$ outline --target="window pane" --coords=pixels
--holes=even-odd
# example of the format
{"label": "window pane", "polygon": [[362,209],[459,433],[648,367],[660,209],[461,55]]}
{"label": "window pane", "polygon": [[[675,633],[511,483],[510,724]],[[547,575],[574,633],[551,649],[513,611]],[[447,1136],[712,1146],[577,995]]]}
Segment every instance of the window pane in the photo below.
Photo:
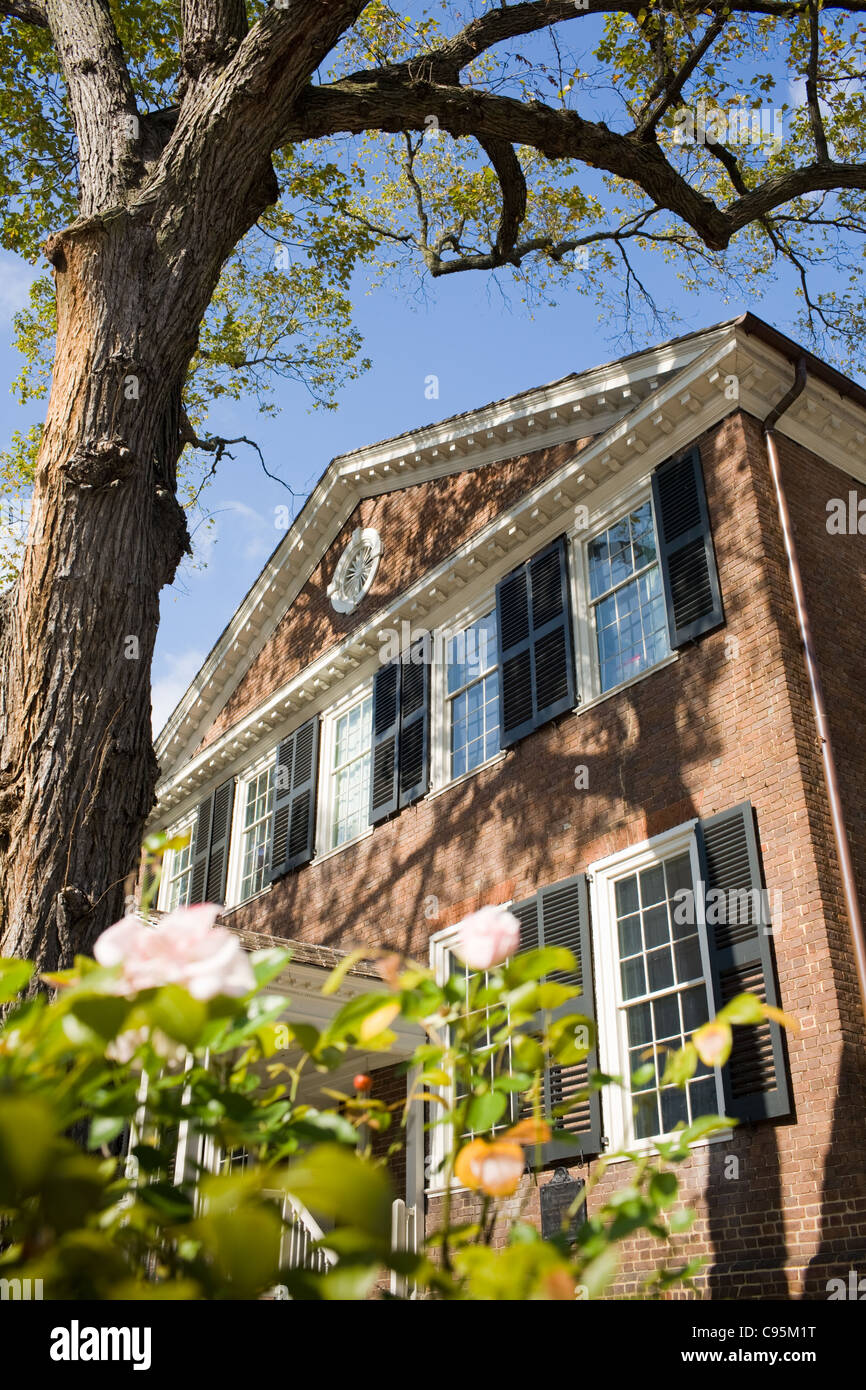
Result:
{"label": "window pane", "polygon": [[264,886],[270,850],[271,817],[273,808],[274,782],[274,767],[264,770],[247,783],[242,844],[241,901],[262,890]]}
{"label": "window pane", "polygon": [[634,1138],[639,1139],[662,1134],[702,1113],[714,1112],[718,1105],[715,1073],[701,1066],[686,1092],[659,1085],[669,1054],[680,1049],[691,1033],[709,1017],[708,991],[703,979],[699,937],[694,924],[677,927],[673,945],[669,945],[674,893],[692,889],[689,853],[681,853],[614,882],[623,1007],[628,1050],[622,1069],[631,1075],[652,1061],[656,1079],[642,1080],[638,1088],[631,1082],[634,1103]]}
{"label": "window pane", "polygon": [[499,696],[496,645],[496,616],[494,610],[448,641],[446,649],[448,691],[450,696],[450,718],[451,778],[455,778],[480,765],[499,751]]}
{"label": "window pane", "polygon": [[649,500],[595,539],[587,547],[590,581],[590,597],[594,601],[596,633],[602,691],[631,678],[663,658],[669,651],[666,616],[656,552],[651,505]]}
{"label": "window pane", "polygon": [[333,774],[333,812],[331,846],[335,847],[357,837],[369,826],[369,799],[372,729],[372,698],[368,697],[338,718],[335,727],[335,770]]}

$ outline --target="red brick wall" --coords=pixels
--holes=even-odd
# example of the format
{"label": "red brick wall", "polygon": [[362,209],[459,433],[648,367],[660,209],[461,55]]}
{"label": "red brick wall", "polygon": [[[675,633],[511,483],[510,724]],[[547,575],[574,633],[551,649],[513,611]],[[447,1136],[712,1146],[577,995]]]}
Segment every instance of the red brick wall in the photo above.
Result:
{"label": "red brick wall", "polygon": [[[465,472],[365,500],[355,509],[272,636],[251,665],[201,743],[204,747],[251,711],[272,692],[423,575],[494,518],[591,441],[585,438]],[[326,593],[338,560],[355,528],[375,527],[382,537],[384,557],[370,590],[352,614],[337,614]]]}
{"label": "red brick wall", "polygon": [[[776,509],[758,426],[735,413],[700,440],[726,616],[725,627],[683,650],[678,661],[584,713],[568,714],[515,747],[502,762],[409,809],[355,845],[276,884],[270,893],[232,914],[234,926],[339,945],[386,943],[426,959],[428,937],[478,903],[520,898],[607,855],[694,816],[707,816],[747,798],[755,805],[768,889],[781,894],[782,916],[773,923],[782,1004],[803,1023],[788,1043],[796,1116],[791,1121],[742,1128],[728,1141],[698,1149],[682,1171],[685,1195],[698,1204],[701,1219],[682,1249],[708,1256],[702,1289],[723,1296],[825,1295],[826,1279],[858,1264],[866,1273],[866,1194],[863,1176],[863,1077],[852,1059],[862,1053],[863,1029],[857,1016],[816,744]],[[836,589],[823,538],[812,533],[809,491],[815,460],[793,450],[785,457],[800,526],[809,537],[811,580],[823,623],[832,624]],[[649,1240],[634,1240],[625,1255],[619,1290],[635,1292],[658,1256]],[[626,1178],[623,1166],[613,1165],[590,1199],[592,1211]],[[855,829],[863,830],[856,764],[846,782]],[[848,675],[827,673],[828,695],[844,700]],[[834,642],[857,643],[851,634],[824,642],[824,661],[839,664]],[[574,768],[589,767],[589,789],[574,790]],[[403,519],[407,536],[420,532],[414,507]],[[465,516],[454,532],[442,516],[441,536],[465,534]],[[862,585],[863,568],[852,548],[847,560]]]}

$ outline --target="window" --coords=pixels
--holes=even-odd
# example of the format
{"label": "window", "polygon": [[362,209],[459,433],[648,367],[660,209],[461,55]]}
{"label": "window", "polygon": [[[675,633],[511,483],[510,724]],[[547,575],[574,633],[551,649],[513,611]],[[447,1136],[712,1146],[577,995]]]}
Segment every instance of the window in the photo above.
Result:
{"label": "window", "polygon": [[372,697],[368,695],[334,720],[333,751],[331,782],[330,848],[335,848],[359,836],[369,826],[372,723]]}
{"label": "window", "polygon": [[496,614],[494,609],[448,640],[446,647],[446,681],[447,725],[450,735],[449,770],[451,780],[459,777],[493,757],[499,750],[499,684],[497,647]]}
{"label": "window", "polygon": [[251,777],[246,783],[241,842],[241,876],[239,901],[244,901],[262,890],[266,883],[269,861],[271,828],[274,793],[274,766],[270,765]]}
{"label": "window", "polygon": [[[665,835],[660,848],[648,847],[624,863],[619,855],[609,869],[596,865],[594,940],[608,967],[597,972],[602,1037],[605,1041],[601,1070],[624,1076],[627,1083],[621,1095],[622,1133],[612,1136],[614,1145],[659,1137],[703,1114],[724,1113],[719,1071],[701,1064],[685,1089],[660,1084],[669,1053],[678,1050],[713,1013],[704,928],[683,904],[694,904],[696,853],[693,833],[680,831],[675,839]],[[617,1110],[614,1096],[605,1105]]]}
{"label": "window", "polygon": [[[438,983],[443,984],[455,974],[464,976],[468,980],[473,973],[453,952],[452,947],[457,935],[456,927],[450,927],[431,938],[431,963]],[[444,1164],[454,1142],[454,1133],[452,1124],[440,1124],[433,1125],[429,1132],[429,1187],[434,1190],[442,1188]],[[509,1093],[507,1107],[499,1121],[493,1128],[493,1133],[498,1133],[508,1128],[517,1116],[519,1097]],[[462,1097],[452,1080],[452,1085],[441,1090],[450,1107]],[[461,1143],[475,1137],[474,1132],[469,1129],[461,1138]],[[491,1033],[487,1029],[487,1038],[489,1043]],[[484,978],[486,983],[488,975],[485,971]],[[491,1058],[491,1075],[493,1063]]]}
{"label": "window", "polygon": [[670,653],[666,612],[658,561],[651,500],[647,499],[587,543],[589,602],[594,630],[601,693],[605,692],[648,669]]}
{"label": "window", "polygon": [[[468,982],[470,978],[481,976],[483,987],[489,985],[489,972],[472,971],[446,947],[447,970],[449,977],[461,976]],[[475,1051],[479,1052],[490,1048],[490,1059],[484,1073],[489,1072],[491,1084],[495,1078],[495,1055],[496,1051],[491,1030],[488,1022],[483,1034],[479,1036]],[[516,1097],[509,1093],[507,1106],[499,1120],[492,1128],[484,1131],[484,1135],[497,1134],[507,1129],[516,1117]],[[480,1007],[474,1016],[486,1022],[490,1017],[491,1011],[489,1007]],[[466,1092],[457,1088],[462,1078],[458,1078],[454,1090],[454,1103],[458,1103],[465,1098]],[[468,1128],[461,1136],[461,1140],[468,1141],[476,1137],[476,1132]],[[510,1043],[507,1052],[510,1064]],[[492,1030],[497,1032],[498,1025]]]}
{"label": "window", "polygon": [[185,828],[189,836],[188,843],[181,849],[171,851],[168,860],[166,884],[162,906],[168,911],[174,911],[177,907],[188,905],[190,898],[192,863],[192,825],[171,832],[170,839],[176,834],[183,834]]}

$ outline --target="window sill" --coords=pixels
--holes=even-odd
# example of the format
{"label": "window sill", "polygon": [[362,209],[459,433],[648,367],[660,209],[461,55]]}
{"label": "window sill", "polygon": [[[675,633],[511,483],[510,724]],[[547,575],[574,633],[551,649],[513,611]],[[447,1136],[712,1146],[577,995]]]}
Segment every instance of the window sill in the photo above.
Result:
{"label": "window sill", "polygon": [[[628,1147],[627,1152],[616,1151],[606,1158],[606,1164],[611,1165],[616,1165],[632,1161],[633,1158],[641,1158],[656,1155],[655,1141],[651,1140],[637,1142],[633,1145]],[[690,1150],[699,1150],[723,1142],[730,1142],[735,1132],[732,1128],[696,1140],[689,1146]],[[665,1142],[673,1139],[675,1135],[659,1136],[659,1142]]]}
{"label": "window sill", "polygon": [[679,652],[675,651],[652,666],[623,682],[583,702],[576,707],[574,712],[578,715],[597,706],[647,678],[653,674],[662,670],[679,660]]}
{"label": "window sill", "polygon": [[245,899],[223,908],[220,917],[224,918],[234,913],[238,910],[245,907],[270,893],[272,885],[268,884],[256,893]]}
{"label": "window sill", "polygon": [[492,757],[456,778],[430,791],[427,795],[427,800],[435,799],[444,793],[464,783],[479,773],[496,766],[506,760],[508,750],[501,750]]}
{"label": "window sill", "polygon": [[369,826],[359,835],[339,845],[317,854],[310,862],[310,866],[317,865],[334,857],[346,850],[361,843],[372,835],[377,828],[376,826]]}

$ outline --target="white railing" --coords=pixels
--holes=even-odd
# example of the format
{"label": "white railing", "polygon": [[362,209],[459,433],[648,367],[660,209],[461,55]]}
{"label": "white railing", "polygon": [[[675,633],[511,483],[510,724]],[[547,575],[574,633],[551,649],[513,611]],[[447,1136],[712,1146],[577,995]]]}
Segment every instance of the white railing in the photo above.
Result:
{"label": "white railing", "polygon": [[[324,1273],[336,1261],[336,1256],[326,1248],[311,1248],[325,1238],[325,1234],[305,1207],[289,1195],[273,1191],[266,1191],[264,1195],[273,1197],[279,1204],[284,1226],[280,1255],[280,1263],[282,1267],[293,1269],[303,1268],[316,1273]],[[273,1298],[278,1301],[289,1300],[290,1296],[285,1285],[277,1285],[272,1292]]]}
{"label": "white railing", "polygon": [[[418,1205],[409,1206],[400,1198],[392,1203],[391,1246],[393,1252],[408,1252],[417,1253],[421,1222],[421,1217]],[[396,1297],[413,1299],[417,1298],[417,1285],[406,1276],[392,1271],[390,1283],[390,1292]]]}

